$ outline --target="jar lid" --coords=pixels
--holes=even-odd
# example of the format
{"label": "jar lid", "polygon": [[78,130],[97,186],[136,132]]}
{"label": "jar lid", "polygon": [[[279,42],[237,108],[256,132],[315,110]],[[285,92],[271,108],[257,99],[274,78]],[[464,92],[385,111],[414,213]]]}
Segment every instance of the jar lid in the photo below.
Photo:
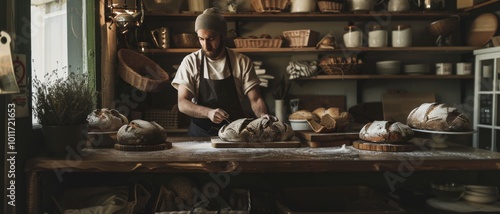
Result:
{"label": "jar lid", "polygon": [[349,26],[345,26],[344,29],[346,31],[357,31],[358,29],[358,27],[354,25],[347,25]]}
{"label": "jar lid", "polygon": [[403,30],[411,28],[411,25],[405,24],[398,24],[393,26],[393,30]]}
{"label": "jar lid", "polygon": [[369,26],[369,30],[373,31],[376,30],[384,30],[387,28],[379,24],[374,24]]}

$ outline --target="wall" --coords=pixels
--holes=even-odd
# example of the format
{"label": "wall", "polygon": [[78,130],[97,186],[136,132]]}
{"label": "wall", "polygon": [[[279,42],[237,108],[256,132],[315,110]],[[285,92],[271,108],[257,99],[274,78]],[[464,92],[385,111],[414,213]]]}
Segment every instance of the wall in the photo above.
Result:
{"label": "wall", "polygon": [[[31,123],[31,117],[17,117],[15,121],[15,129],[16,137],[15,150],[17,153],[15,156],[15,178],[2,181],[15,182],[15,207],[6,205],[6,197],[2,194],[3,201],[2,206],[2,213],[26,213],[26,187],[25,189],[26,178],[23,170],[26,160],[34,154],[38,150],[37,145],[32,142],[31,134],[32,130]],[[30,1],[26,0],[22,1],[9,1],[15,5],[13,11],[13,29],[15,29],[15,33],[10,33],[13,44],[12,53],[25,54],[27,59],[31,59],[30,52],[30,8]],[[0,126],[2,134],[6,129],[6,118],[4,114],[6,112],[7,104],[12,102],[9,95],[0,95],[0,110],[1,114],[0,121],[2,121]],[[2,14],[0,29],[4,30],[9,26],[5,20],[4,15],[8,9],[5,1],[0,1],[0,14]],[[5,148],[2,145],[2,159],[6,160]],[[27,63],[28,76],[31,69],[30,63]],[[7,144],[2,136],[3,145]],[[8,163],[9,171],[13,167]],[[30,99],[28,99],[28,106],[31,106]],[[28,86],[26,90],[30,91]],[[6,176],[5,172],[2,176]]]}

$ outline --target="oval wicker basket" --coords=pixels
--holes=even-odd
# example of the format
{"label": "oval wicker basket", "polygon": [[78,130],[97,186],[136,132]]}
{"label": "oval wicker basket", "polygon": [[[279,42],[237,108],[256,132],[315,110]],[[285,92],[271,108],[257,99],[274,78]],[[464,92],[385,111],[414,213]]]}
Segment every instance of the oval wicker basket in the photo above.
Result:
{"label": "oval wicker basket", "polygon": [[119,61],[117,70],[120,77],[124,79],[128,83],[138,89],[142,91],[149,92],[157,92],[165,88],[170,82],[170,78],[166,71],[162,69],[159,65],[147,57],[135,51],[128,49],[120,49],[118,52],[118,61]]}

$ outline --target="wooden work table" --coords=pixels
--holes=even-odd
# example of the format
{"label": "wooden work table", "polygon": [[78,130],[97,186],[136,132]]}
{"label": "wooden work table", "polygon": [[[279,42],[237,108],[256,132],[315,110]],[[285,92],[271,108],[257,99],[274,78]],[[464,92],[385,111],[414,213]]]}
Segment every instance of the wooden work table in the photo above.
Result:
{"label": "wooden work table", "polygon": [[415,171],[442,171],[471,170],[476,171],[487,170],[500,171],[500,153],[463,146],[455,145],[442,149],[433,149],[422,147],[415,151],[409,152],[383,152],[359,150],[350,146],[336,147],[311,148],[304,144],[299,148],[212,148],[209,138],[172,137],[167,139],[173,143],[172,148],[164,150],[143,152],[121,151],[109,148],[84,149],[81,153],[59,158],[40,156],[28,160],[25,169],[28,180],[28,213],[38,213],[40,192],[39,181],[41,173],[92,172],[123,173],[184,173],[207,172],[227,172],[236,171],[252,173],[268,173],[337,172],[377,172],[398,171],[403,163],[410,163]]}

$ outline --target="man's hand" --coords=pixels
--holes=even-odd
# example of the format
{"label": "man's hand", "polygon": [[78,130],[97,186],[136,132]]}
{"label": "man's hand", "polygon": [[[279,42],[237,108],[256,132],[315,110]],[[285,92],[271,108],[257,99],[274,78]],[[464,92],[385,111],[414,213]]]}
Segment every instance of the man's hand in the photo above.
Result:
{"label": "man's hand", "polygon": [[208,118],[214,123],[218,124],[225,120],[227,120],[229,118],[229,114],[223,110],[219,108],[211,110],[210,110],[208,114]]}
{"label": "man's hand", "polygon": [[275,116],[269,114],[265,114],[260,117],[263,118],[264,118],[272,122],[278,121],[279,119]]}

